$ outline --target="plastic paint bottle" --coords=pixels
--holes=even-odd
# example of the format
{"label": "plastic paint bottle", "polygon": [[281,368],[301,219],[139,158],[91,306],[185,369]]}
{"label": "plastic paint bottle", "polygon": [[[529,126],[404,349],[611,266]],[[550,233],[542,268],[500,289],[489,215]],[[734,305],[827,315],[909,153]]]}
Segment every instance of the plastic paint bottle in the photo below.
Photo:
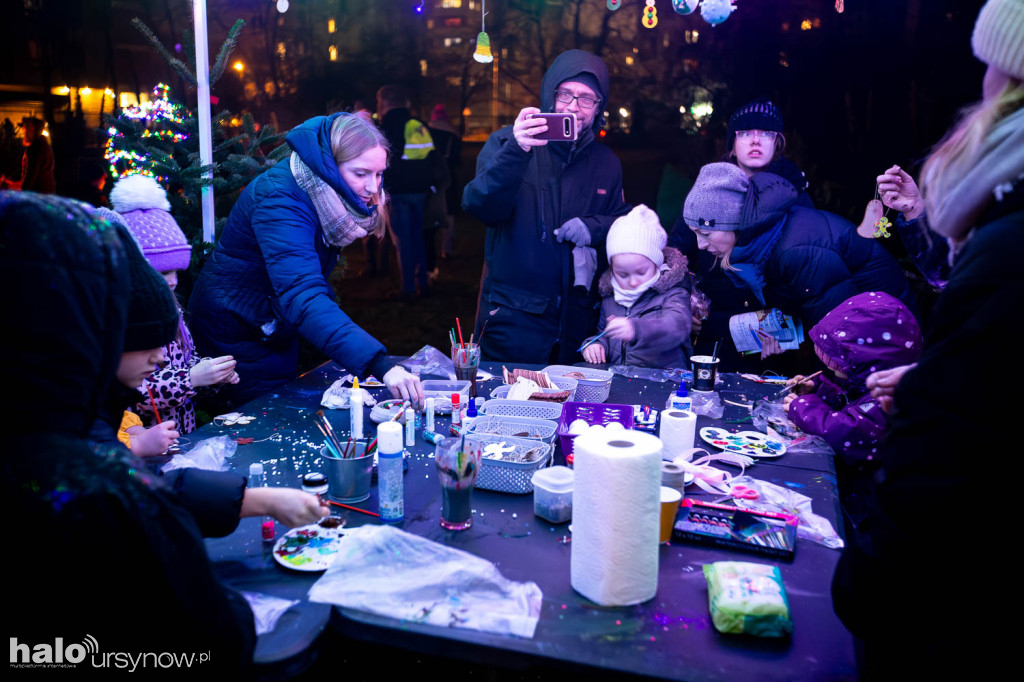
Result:
{"label": "plastic paint bottle", "polygon": [[690,411],[692,408],[692,399],[688,394],[685,382],[681,384],[675,393],[671,395],[667,404],[667,409]]}
{"label": "plastic paint bottle", "polygon": [[358,378],[353,381],[353,388],[350,395],[350,416],[351,420],[350,427],[350,435],[353,440],[359,440],[363,438],[363,401],[362,390],[358,385]]}
{"label": "plastic paint bottle", "polygon": [[451,396],[452,409],[451,416],[451,421],[452,425],[461,425],[462,421],[462,417],[460,403],[460,395],[454,392]]}
{"label": "plastic paint bottle", "polygon": [[471,399],[468,404],[466,415],[461,419],[462,427],[464,432],[469,429],[470,425],[478,418],[477,406],[476,405],[475,400]]}
{"label": "plastic paint bottle", "polygon": [[[263,462],[256,462],[249,465],[249,476],[248,487],[253,488],[267,487],[266,479]],[[271,543],[274,541],[276,533],[274,519],[268,516],[263,516],[260,520],[262,542]]]}
{"label": "plastic paint bottle", "polygon": [[403,442],[403,433],[402,426],[396,422],[381,423],[377,430],[378,444],[378,491],[380,520],[385,523],[396,524],[404,521]]}
{"label": "plastic paint bottle", "polygon": [[415,444],[415,413],[411,407],[406,409],[404,414],[405,420],[405,445],[412,448]]}
{"label": "plastic paint bottle", "polygon": [[424,429],[431,432],[435,431],[435,425],[434,421],[435,417],[435,401],[433,397],[428,397],[425,401],[426,420]]}

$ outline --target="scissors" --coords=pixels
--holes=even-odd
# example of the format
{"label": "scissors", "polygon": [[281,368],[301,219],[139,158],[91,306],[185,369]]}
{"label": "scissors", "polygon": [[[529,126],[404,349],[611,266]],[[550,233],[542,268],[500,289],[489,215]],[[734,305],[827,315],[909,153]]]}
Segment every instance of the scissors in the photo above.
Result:
{"label": "scissors", "polygon": [[754,489],[744,485],[733,485],[728,494],[714,501],[713,503],[720,503],[724,501],[732,499],[755,500],[759,498],[759,493]]}

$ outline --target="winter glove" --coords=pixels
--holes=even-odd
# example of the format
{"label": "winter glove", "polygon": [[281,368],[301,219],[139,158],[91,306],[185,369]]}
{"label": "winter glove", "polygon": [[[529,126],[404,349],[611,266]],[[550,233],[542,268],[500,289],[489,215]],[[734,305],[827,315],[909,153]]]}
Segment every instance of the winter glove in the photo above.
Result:
{"label": "winter glove", "polygon": [[584,246],[575,246],[572,252],[575,279],[574,280],[574,286],[579,286],[589,291],[597,268],[597,253],[595,249]]}
{"label": "winter glove", "polygon": [[587,246],[591,243],[591,239],[589,229],[585,223],[579,218],[574,218],[565,222],[561,227],[554,230],[554,234],[559,242],[569,241],[579,246]]}

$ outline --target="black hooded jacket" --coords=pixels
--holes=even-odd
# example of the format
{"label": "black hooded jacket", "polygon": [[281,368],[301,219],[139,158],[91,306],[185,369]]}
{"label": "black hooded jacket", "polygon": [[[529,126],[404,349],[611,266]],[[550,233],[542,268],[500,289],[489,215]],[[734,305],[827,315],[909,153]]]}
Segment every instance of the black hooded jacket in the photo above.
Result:
{"label": "black hooded jacket", "polygon": [[[575,143],[550,143],[525,152],[515,141],[510,125],[493,133],[478,156],[476,177],[465,187],[462,208],[488,226],[485,250],[487,273],[482,292],[481,311],[500,306],[554,320],[562,346],[572,352],[596,325],[597,286],[592,286],[587,297],[570,296],[573,282],[572,242],[557,242],[553,231],[572,218],[581,218],[590,230],[591,246],[598,248],[598,264],[607,262],[602,248],[612,222],[631,208],[623,200],[621,163],[610,149],[595,139],[602,121],[599,113],[590,129],[582,131]],[[568,50],[557,57],[543,78],[541,110],[554,112],[554,91],[560,84],[581,74],[589,74],[600,84],[601,108],[607,105],[609,85],[607,68],[601,59],[583,50]],[[577,354],[565,354],[560,360],[579,359]]]}

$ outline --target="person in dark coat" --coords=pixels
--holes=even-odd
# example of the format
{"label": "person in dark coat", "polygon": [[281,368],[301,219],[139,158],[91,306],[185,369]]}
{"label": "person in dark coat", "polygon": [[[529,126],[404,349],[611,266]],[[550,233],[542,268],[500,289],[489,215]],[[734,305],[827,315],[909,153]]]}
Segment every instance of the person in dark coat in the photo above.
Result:
{"label": "person in dark coat", "polygon": [[[96,445],[87,435],[121,362],[131,287],[127,263],[135,245],[127,231],[102,219],[84,204],[30,193],[0,192],[0,276],[5,291],[4,318],[13,322],[4,337],[4,349],[11,361],[4,366],[4,384],[18,387],[18,399],[5,405],[4,496],[6,519],[22,532],[16,544],[23,557],[9,565],[7,606],[17,617],[11,625],[12,663],[35,663],[34,647],[62,638],[66,646],[92,636],[101,653],[83,656],[82,666],[93,665],[104,652],[211,654],[200,669],[236,672],[250,664],[256,637],[251,610],[242,597],[218,582],[206,553],[199,524],[179,502],[176,494],[120,445]],[[47,550],[30,561],[29,542]]]}
{"label": "person in dark coat", "polygon": [[749,177],[736,166],[726,163],[704,165],[684,205],[684,219],[697,238],[699,247],[718,257],[737,286],[749,288],[761,306],[778,308],[801,319],[806,330],[818,323],[828,312],[853,295],[870,291],[882,291],[900,300],[912,311],[916,311],[916,301],[896,260],[875,241],[860,238],[854,225],[835,214],[798,205],[798,193],[791,183],[773,173],[761,172]]}
{"label": "person in dark coat", "polygon": [[54,155],[47,136],[42,134],[45,128],[44,120],[34,117],[25,117],[23,121],[24,144],[25,148],[22,161],[22,177],[20,187],[23,191],[51,194],[56,193]]}
{"label": "person in dark coat", "polygon": [[[601,58],[581,50],[568,50],[557,57],[543,77],[540,108],[527,107],[520,111],[514,124],[492,133],[478,156],[476,177],[465,187],[462,208],[488,226],[485,249],[485,270],[476,329],[485,359],[546,364],[553,361],[568,365],[579,360],[579,344],[596,328],[598,295],[592,281],[599,263],[604,263],[603,242],[614,219],[630,210],[623,197],[621,164],[612,152],[594,138],[602,125],[602,112],[608,103],[609,84],[607,68]],[[569,112],[576,115],[580,134],[575,142],[548,143],[534,136],[548,128],[542,119],[527,118],[540,112]],[[596,255],[577,247],[596,247]]]}
{"label": "person in dark coat", "polygon": [[[949,240],[955,263],[925,330],[922,357],[896,384],[890,430],[879,451],[882,463],[867,516],[847,543],[833,579],[832,592],[836,614],[864,644],[863,679],[994,677],[1014,662],[1013,650],[996,633],[1013,631],[1016,612],[1001,587],[1013,582],[1012,544],[1006,544],[1018,503],[1017,495],[975,495],[985,476],[977,469],[980,437],[1004,429],[1013,434],[1020,419],[1012,351],[1003,354],[1005,367],[986,361],[997,356],[1000,342],[1011,348],[1019,333],[1019,313],[1024,294],[1024,56],[1024,0],[989,0],[980,11],[972,38],[973,53],[987,65],[982,101],[970,108],[925,161],[919,181],[929,229]],[[867,382],[877,396],[887,393],[872,375]]]}
{"label": "person in dark coat", "polygon": [[807,190],[809,183],[805,175],[794,162],[783,156],[786,141],[783,132],[783,119],[778,109],[769,98],[760,98],[738,109],[729,118],[727,144],[728,152],[723,160],[734,164],[750,176],[760,172],[769,172],[784,178],[794,186],[798,193],[798,205],[814,207]]}
{"label": "person in dark coat", "polygon": [[387,203],[380,180],[387,162],[387,142],[367,115],[341,113],[311,119],[293,129],[285,138],[293,154],[252,181],[235,204],[214,250],[200,276],[191,299],[191,329],[199,353],[211,356],[232,355],[237,362],[236,370],[243,379],[238,385],[226,385],[217,396],[222,408],[236,407],[293,379],[297,371],[300,335],[348,370],[361,377],[372,374],[382,379],[394,395],[422,404],[422,387],[418,379],[388,359],[384,346],[353,322],[335,303],[327,279],[337,263],[342,247],[370,233],[383,234],[386,219],[381,208]]}

